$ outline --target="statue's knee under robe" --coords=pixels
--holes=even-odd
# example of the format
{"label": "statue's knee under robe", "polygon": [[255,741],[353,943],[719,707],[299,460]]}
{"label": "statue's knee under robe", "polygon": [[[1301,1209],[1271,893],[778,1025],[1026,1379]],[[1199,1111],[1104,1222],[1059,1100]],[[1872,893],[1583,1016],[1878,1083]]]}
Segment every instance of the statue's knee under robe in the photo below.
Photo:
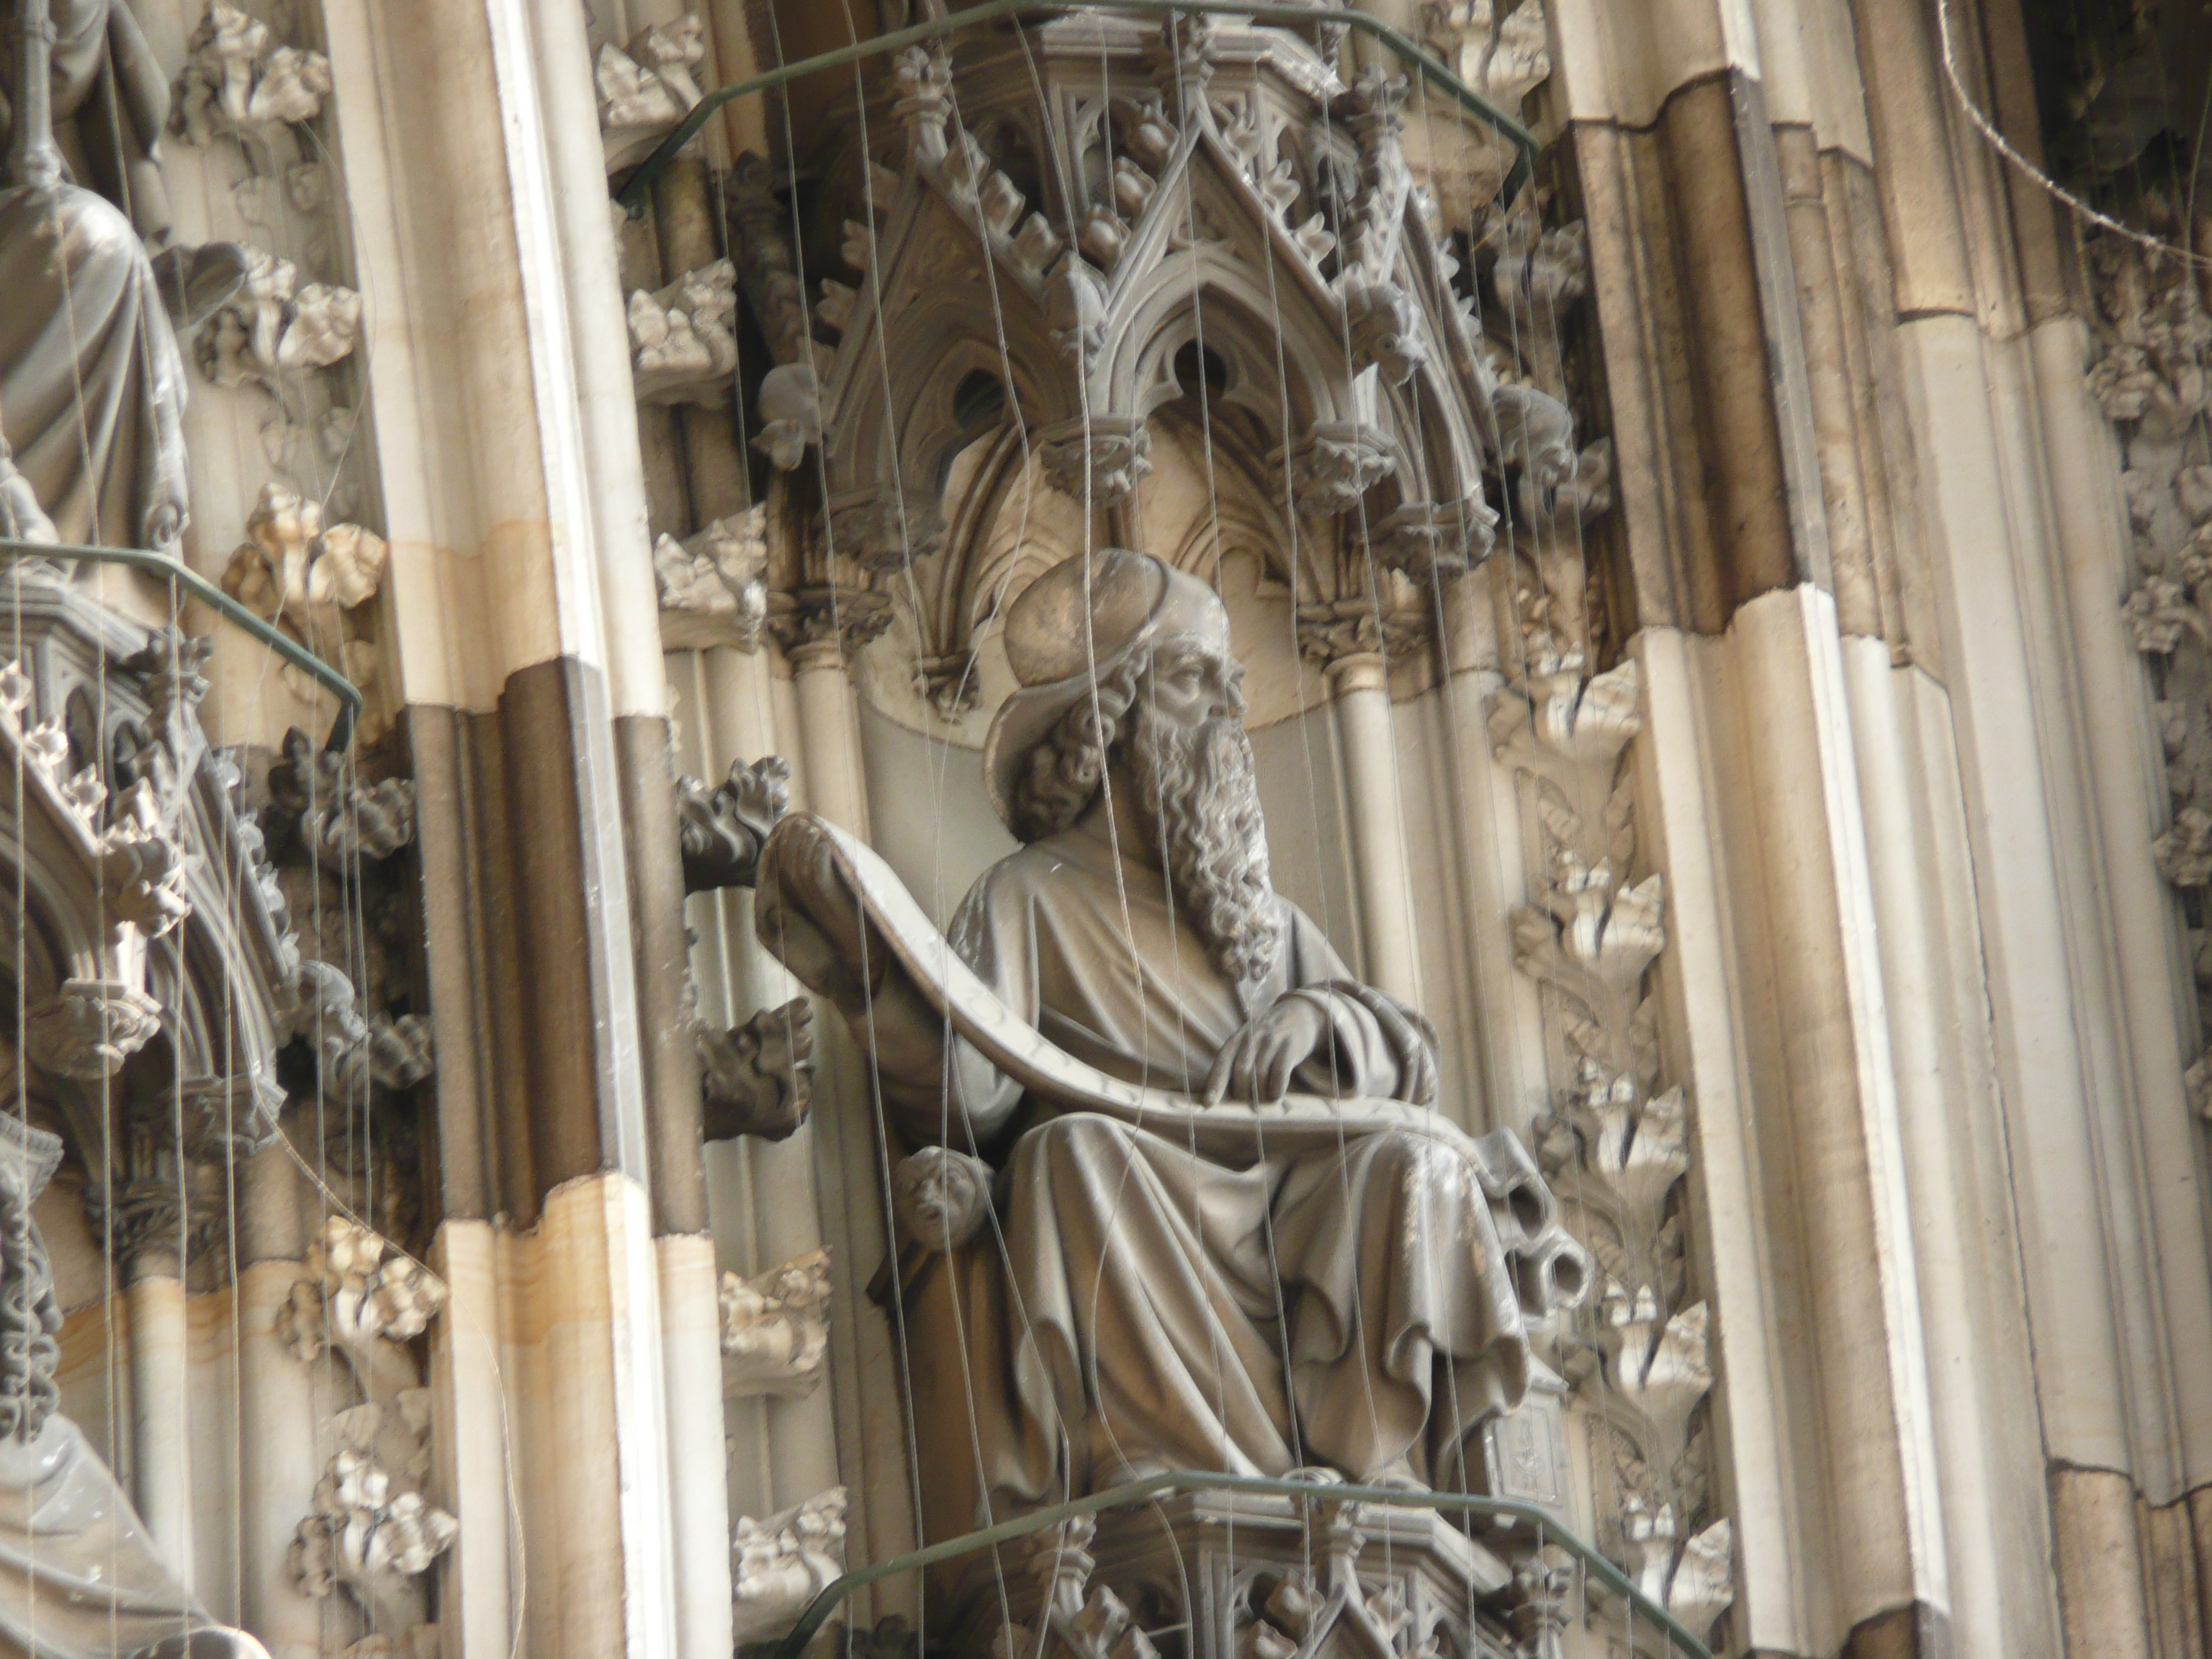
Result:
{"label": "statue's knee under robe", "polygon": [[[1251,1161],[1237,1168],[1103,1115],[1073,1114],[1048,1120],[1018,1139],[1000,1182],[998,1212],[1006,1219],[913,1276],[902,1314],[917,1384],[917,1420],[932,1425],[933,1467],[955,1477],[924,1495],[934,1536],[980,1525],[984,1498],[995,1513],[1172,1467],[1277,1476],[1304,1464],[1463,1485],[1457,1458],[1468,1431],[1520,1396],[1528,1358],[1522,1317],[1477,1171],[1450,1141],[1387,1127],[1270,1153],[1261,1132]],[[954,1491],[962,1468],[980,1471],[983,1490]]]}

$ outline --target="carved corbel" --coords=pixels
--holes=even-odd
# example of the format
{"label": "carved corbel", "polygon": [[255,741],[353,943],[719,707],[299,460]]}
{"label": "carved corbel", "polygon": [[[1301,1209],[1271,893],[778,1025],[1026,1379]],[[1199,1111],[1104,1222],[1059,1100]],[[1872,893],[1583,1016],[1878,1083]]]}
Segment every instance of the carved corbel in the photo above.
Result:
{"label": "carved corbel", "polygon": [[1127,502],[1152,469],[1150,430],[1141,419],[1100,415],[1088,421],[1064,422],[1035,434],[1033,447],[1052,486],[1079,502],[1088,501],[1100,507],[1115,507]]}
{"label": "carved corbel", "polygon": [[234,294],[214,312],[198,339],[197,358],[203,373],[212,384],[232,390],[255,385],[274,391],[288,380],[336,364],[353,354],[359,342],[362,316],[361,295],[340,283],[301,283],[295,264],[265,250],[244,246],[245,276]]}
{"label": "carved corbel", "polygon": [[679,835],[686,894],[754,884],[759,855],[769,832],[789,808],[791,768],[781,757],[769,755],[750,763],[733,762],[727,777],[710,792],[698,778],[683,777],[678,780]]}
{"label": "carved corbel", "polygon": [[[404,1640],[428,1622],[428,1588],[422,1578],[458,1537],[458,1521],[405,1485],[372,1453],[349,1443],[337,1454],[314,1491],[311,1515],[301,1523],[286,1559],[294,1580],[309,1597],[327,1597],[342,1586],[359,1602],[380,1633]],[[348,1425],[358,1437],[365,1427]]]}
{"label": "carved corbel", "polygon": [[1636,1561],[1639,1590],[1691,1629],[1705,1629],[1732,1601],[1732,1524],[1726,1517],[1715,1522],[1677,1548],[1680,1528],[1673,1505],[1634,1495],[1625,1501],[1620,1532]]}
{"label": "carved corbel", "polygon": [[72,979],[64,982],[54,998],[28,1011],[25,1018],[24,1048],[27,1057],[40,1069],[55,1075],[94,1084],[112,1076],[160,1030],[161,1008],[153,998],[131,985],[106,981]]}
{"label": "carved corbel", "polygon": [[758,504],[740,513],[714,520],[694,535],[681,541],[664,533],[655,543],[652,556],[659,603],[662,643],[667,649],[732,646],[749,653],[757,650],[767,612],[765,506]]}
{"label": "carved corbel", "polygon": [[1559,354],[1561,323],[1568,310],[1587,294],[1589,255],[1586,227],[1579,221],[1548,228],[1542,222],[1535,192],[1526,191],[1510,210],[1493,210],[1482,241],[1496,253],[1492,289],[1514,324],[1512,337],[1526,374],[1545,392],[1557,399],[1565,397],[1565,374]]}
{"label": "carved corbel", "polygon": [[1454,580],[1488,558],[1495,546],[1498,513],[1477,497],[1450,504],[1421,501],[1401,503],[1377,526],[1372,539],[1376,556],[1384,568],[1399,573],[1419,588],[1426,589],[1437,581]]}
{"label": "carved corbel", "polygon": [[1461,79],[1509,112],[1518,112],[1526,95],[1551,76],[1547,24],[1543,0],[1426,0],[1421,13],[1427,40],[1448,64],[1455,65]]}
{"label": "carved corbel", "polygon": [[306,1041],[316,1057],[323,1085],[332,1099],[353,1105],[368,1100],[372,1085],[395,1091],[412,1087],[427,1079],[435,1068],[431,1028],[422,1017],[410,1014],[393,1019],[380,1012],[365,1019],[356,1009],[354,987],[346,975],[330,964],[307,957],[299,963],[289,1033]]}
{"label": "carved corbel", "polygon": [[404,1346],[427,1329],[448,1299],[446,1285],[434,1273],[373,1231],[343,1216],[332,1216],[313,1243],[276,1326],[276,1334],[301,1364],[312,1363],[332,1347],[346,1357],[369,1401],[392,1406],[402,1392],[420,1383],[412,1355]]}
{"label": "carved corbel", "polygon": [[694,1036],[701,1063],[704,1139],[719,1140],[747,1134],[774,1141],[786,1139],[805,1121],[810,1110],[815,1018],[812,1003],[802,997],[775,1008],[760,1011],[744,1024],[720,1034],[702,1024]]}
{"label": "carved corbel", "polygon": [[823,1246],[749,1279],[725,1272],[720,1280],[720,1309],[726,1397],[738,1398],[768,1395],[794,1400],[810,1395],[820,1382],[829,1343],[829,1305],[833,1294],[830,1249]]}
{"label": "carved corbel", "polygon": [[1330,602],[1319,602],[1298,606],[1295,624],[1301,655],[1324,670],[1360,657],[1379,657],[1387,661],[1399,661],[1412,656],[1430,636],[1430,622],[1425,610],[1379,610],[1371,599],[1359,598]]}
{"label": "carved corbel", "polygon": [[731,1547],[735,1635],[740,1645],[772,1639],[788,1632],[813,1598],[844,1571],[847,1491],[842,1486],[828,1489],[798,1505],[763,1520],[740,1517],[733,1530]]}
{"label": "carved corbel", "polygon": [[272,121],[299,123],[313,119],[331,88],[329,60],[319,52],[273,44],[269,26],[240,9],[218,3],[210,4],[186,45],[186,62],[178,78],[172,129],[191,143],[204,143],[225,130]]}
{"label": "carved corbel", "polygon": [[687,13],[673,21],[649,26],[632,37],[625,48],[609,43],[601,46],[593,65],[606,168],[610,174],[642,160],[702,100],[696,76],[707,57],[704,23],[696,13]]}
{"label": "carved corbel", "polygon": [[[316,165],[302,160],[300,146],[285,130],[315,120],[333,86],[329,59],[320,52],[276,43],[269,25],[245,11],[214,0],[186,42],[185,63],[174,82],[169,128],[186,145],[201,146],[225,138],[248,150],[260,173],[281,178],[295,167]],[[295,193],[309,186],[287,179]]]}
{"label": "carved corbel", "polygon": [[1356,510],[1367,492],[1395,472],[1396,458],[1384,434],[1378,429],[1357,422],[1319,422],[1287,450],[1279,449],[1269,458],[1272,467],[1288,467],[1293,498],[1301,514],[1311,518],[1328,518]]}
{"label": "carved corbel", "polygon": [[325,527],[321,504],[277,482],[264,483],[246,524],[246,540],[234,550],[222,578],[224,590],[262,618],[282,624],[312,647],[336,653],[347,635],[346,613],[376,596],[388,562],[388,545],[382,538],[358,525],[340,523]]}

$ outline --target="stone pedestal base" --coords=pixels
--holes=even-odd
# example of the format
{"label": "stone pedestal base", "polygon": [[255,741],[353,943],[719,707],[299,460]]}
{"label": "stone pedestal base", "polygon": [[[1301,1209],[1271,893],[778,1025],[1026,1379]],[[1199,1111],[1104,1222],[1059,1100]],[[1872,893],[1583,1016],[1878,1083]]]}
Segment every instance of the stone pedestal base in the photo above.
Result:
{"label": "stone pedestal base", "polygon": [[949,1654],[965,1659],[1486,1659],[1518,1651],[1492,1605],[1514,1577],[1507,1563],[1437,1512],[1330,1501],[1322,1486],[1310,1500],[1206,1491],[1078,1519],[967,1563],[950,1589],[942,1629]]}

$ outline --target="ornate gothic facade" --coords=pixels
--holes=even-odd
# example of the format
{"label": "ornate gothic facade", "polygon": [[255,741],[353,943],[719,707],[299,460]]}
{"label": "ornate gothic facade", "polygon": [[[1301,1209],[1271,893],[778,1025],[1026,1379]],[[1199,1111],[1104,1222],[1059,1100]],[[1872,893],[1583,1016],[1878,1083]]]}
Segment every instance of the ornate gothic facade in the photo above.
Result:
{"label": "ornate gothic facade", "polygon": [[[991,6],[933,0],[7,0],[0,176],[0,1654],[275,1659],[2185,1659],[2212,1649],[2212,192],[2196,190],[2208,27],[2058,0],[1376,0]],[[1225,1088],[1070,1011],[1124,968],[1138,1007],[1207,1012],[1164,964],[1220,907],[1222,842],[1183,862],[1141,756],[1187,647],[1249,743],[1251,799],[1213,808],[1291,903],[1285,986],[1230,974]],[[990,954],[988,896],[1084,822],[1119,840],[1091,933],[1046,885],[1034,1007]],[[1173,1455],[1116,1429],[1204,1326],[1232,1455]],[[1419,1392],[1420,1446],[1371,1468],[1310,1450],[1334,1409]],[[31,1449],[50,1410],[111,1490],[143,1583]],[[41,1608],[174,1621],[178,1642],[56,1635]],[[1364,1402],[1311,1381],[1371,1328],[1415,1333],[1359,1371]],[[1069,1268],[1067,1359],[1040,1261]]]}

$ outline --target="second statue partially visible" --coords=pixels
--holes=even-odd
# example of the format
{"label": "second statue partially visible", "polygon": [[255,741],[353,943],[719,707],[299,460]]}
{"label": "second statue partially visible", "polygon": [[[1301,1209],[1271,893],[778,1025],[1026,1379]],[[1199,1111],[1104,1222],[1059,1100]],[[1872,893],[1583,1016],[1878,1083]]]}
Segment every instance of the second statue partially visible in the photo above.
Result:
{"label": "second statue partially visible", "polygon": [[6,37],[6,187],[0,191],[0,485],[35,496],[44,523],[14,507],[8,521],[64,542],[165,550],[179,538],[187,514],[182,412],[187,390],[176,329],[195,323],[235,289],[245,273],[244,253],[230,245],[174,246],[157,144],[169,107],[166,82],[124,0],[15,0]]}

